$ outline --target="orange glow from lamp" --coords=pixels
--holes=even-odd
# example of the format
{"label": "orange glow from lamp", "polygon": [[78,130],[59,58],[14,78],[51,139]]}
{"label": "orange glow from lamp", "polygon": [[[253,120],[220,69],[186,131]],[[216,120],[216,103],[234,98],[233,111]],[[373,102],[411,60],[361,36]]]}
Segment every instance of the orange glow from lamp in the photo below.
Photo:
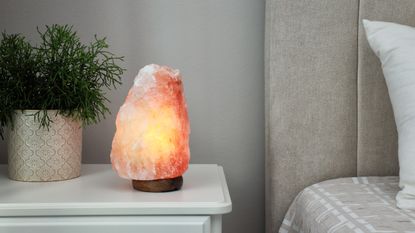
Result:
{"label": "orange glow from lamp", "polygon": [[116,132],[112,143],[111,160],[113,169],[123,178],[132,180],[133,187],[138,190],[152,192],[161,192],[177,190],[181,188],[183,181],[182,174],[187,170],[190,158],[189,145],[189,136],[190,130],[186,105],[181,78],[179,71],[168,67],[152,64],[146,66],[140,70],[134,82],[124,103],[119,110],[116,121]]}

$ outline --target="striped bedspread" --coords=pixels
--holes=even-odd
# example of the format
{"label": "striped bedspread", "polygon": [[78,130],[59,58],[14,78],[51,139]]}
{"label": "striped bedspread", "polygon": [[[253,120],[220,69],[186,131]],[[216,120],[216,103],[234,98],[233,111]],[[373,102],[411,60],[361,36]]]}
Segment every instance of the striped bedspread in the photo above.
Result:
{"label": "striped bedspread", "polygon": [[320,233],[331,232],[342,233],[355,232],[359,233],[368,232],[377,232],[388,233],[390,232],[415,233],[415,211],[405,210],[398,209],[395,204],[395,196],[398,191],[398,177],[355,177],[330,180],[313,185],[303,190],[296,198],[289,208],[279,232],[282,233]]}

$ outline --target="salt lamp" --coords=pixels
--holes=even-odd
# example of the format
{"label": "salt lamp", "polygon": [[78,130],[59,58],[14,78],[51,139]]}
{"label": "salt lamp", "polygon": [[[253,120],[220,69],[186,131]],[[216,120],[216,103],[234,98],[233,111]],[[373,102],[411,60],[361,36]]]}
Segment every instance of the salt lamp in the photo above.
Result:
{"label": "salt lamp", "polygon": [[186,104],[184,96],[180,72],[166,66],[152,64],[146,66],[139,71],[124,103],[120,108],[116,121],[116,132],[112,143],[111,160],[113,169],[123,178],[132,180],[134,189],[151,192],[161,192],[177,190],[181,188],[183,181],[182,174],[187,170],[190,158],[189,143],[189,136],[190,130]]}

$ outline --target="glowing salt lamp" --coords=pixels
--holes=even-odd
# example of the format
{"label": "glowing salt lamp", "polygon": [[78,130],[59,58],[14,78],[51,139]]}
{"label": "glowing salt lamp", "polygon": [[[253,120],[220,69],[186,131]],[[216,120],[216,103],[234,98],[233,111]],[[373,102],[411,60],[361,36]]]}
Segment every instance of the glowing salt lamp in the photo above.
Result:
{"label": "glowing salt lamp", "polygon": [[189,136],[190,130],[181,77],[179,71],[168,67],[152,64],[146,66],[139,71],[124,103],[119,110],[116,121],[116,132],[112,143],[111,160],[113,169],[123,178],[132,180],[133,186],[136,190],[155,192],[171,191],[180,189],[183,183],[182,174],[187,170],[190,157],[189,146]]}

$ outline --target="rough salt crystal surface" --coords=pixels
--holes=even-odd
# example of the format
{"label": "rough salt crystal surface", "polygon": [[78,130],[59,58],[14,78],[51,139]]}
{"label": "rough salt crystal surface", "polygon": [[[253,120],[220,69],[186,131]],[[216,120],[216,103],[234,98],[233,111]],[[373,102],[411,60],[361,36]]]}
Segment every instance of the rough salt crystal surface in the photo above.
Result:
{"label": "rough salt crystal surface", "polygon": [[142,180],[153,180],[171,178],[181,176],[187,169],[190,157],[189,146],[189,136],[190,130],[186,105],[181,78],[179,71],[168,67],[151,64],[141,69],[136,77],[127,97],[124,103],[119,110],[116,121],[116,132],[112,143],[111,160],[113,168],[120,176],[127,179]]}

